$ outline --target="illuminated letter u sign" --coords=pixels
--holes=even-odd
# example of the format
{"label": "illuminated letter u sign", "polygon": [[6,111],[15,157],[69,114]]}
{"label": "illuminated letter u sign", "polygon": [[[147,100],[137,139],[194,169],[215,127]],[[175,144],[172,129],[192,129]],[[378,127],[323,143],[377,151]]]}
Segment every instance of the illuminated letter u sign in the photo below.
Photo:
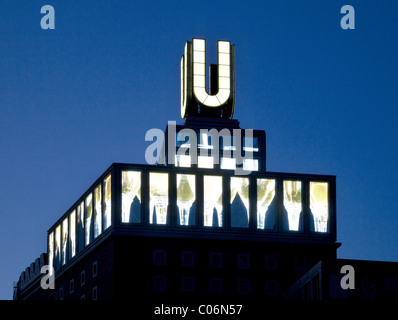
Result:
{"label": "illuminated letter u sign", "polygon": [[234,107],[235,84],[234,77],[234,46],[228,41],[218,41],[218,65],[210,65],[209,80],[209,92],[206,91],[206,43],[204,39],[193,39],[192,42],[186,42],[184,54],[181,60],[181,117],[194,116],[232,118]]}

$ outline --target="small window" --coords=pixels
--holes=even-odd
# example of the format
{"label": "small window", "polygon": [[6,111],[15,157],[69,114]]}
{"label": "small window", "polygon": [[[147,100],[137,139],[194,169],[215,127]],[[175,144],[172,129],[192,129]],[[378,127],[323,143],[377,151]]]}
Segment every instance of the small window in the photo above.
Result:
{"label": "small window", "polygon": [[153,290],[156,291],[166,291],[166,276],[160,275],[158,275],[153,277]]}
{"label": "small window", "polygon": [[166,251],[164,250],[153,250],[153,264],[157,266],[165,266],[166,264]]}
{"label": "small window", "polygon": [[258,159],[243,159],[243,170],[250,171],[257,171],[259,170],[259,166]]}
{"label": "small window", "polygon": [[92,300],[97,300],[97,286],[95,286],[92,290]]}
{"label": "small window", "polygon": [[194,266],[194,253],[192,252],[182,252],[181,257],[181,262],[182,266]]}
{"label": "small window", "polygon": [[83,294],[80,298],[80,300],[84,301],[85,300],[86,300],[85,294],[84,296]]}
{"label": "small window", "polygon": [[277,256],[275,255],[265,255],[265,259],[264,264],[266,270],[277,270]]}
{"label": "small window", "polygon": [[70,293],[73,293],[74,291],[74,279],[71,279],[70,282]]}
{"label": "small window", "polygon": [[265,280],[265,294],[268,295],[277,295],[278,291],[278,284],[277,280]]}
{"label": "small window", "polygon": [[250,267],[250,255],[248,254],[238,254],[237,257],[237,267],[241,269],[249,269]]}
{"label": "small window", "polygon": [[209,255],[209,266],[215,268],[221,268],[222,266],[222,253],[211,252]]}
{"label": "small window", "polygon": [[83,286],[85,283],[85,271],[84,269],[81,273],[81,274],[80,281],[81,279],[80,284]]}
{"label": "small window", "polygon": [[193,292],[195,287],[195,278],[193,277],[182,277],[181,288],[183,292]]}
{"label": "small window", "polygon": [[223,289],[223,282],[222,278],[210,278],[209,287],[209,291],[212,293],[222,293]]}
{"label": "small window", "polygon": [[208,168],[210,169],[214,168],[214,158],[210,156],[198,156],[198,168]]}
{"label": "small window", "polygon": [[250,293],[250,280],[248,279],[238,279],[237,282],[237,292],[241,294],[246,294]]}
{"label": "small window", "polygon": [[98,269],[97,265],[97,261],[96,260],[93,264],[92,269],[93,277],[96,277],[97,275]]}
{"label": "small window", "polygon": [[59,290],[59,298],[60,300],[64,300],[64,289],[62,286]]}

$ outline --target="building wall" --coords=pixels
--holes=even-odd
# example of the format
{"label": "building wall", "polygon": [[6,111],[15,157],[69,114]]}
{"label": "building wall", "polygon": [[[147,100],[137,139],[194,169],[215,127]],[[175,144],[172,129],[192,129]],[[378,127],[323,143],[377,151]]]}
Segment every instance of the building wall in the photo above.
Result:
{"label": "building wall", "polygon": [[60,270],[56,275],[55,282],[55,290],[52,290],[54,300],[112,300],[114,297],[114,280],[113,276],[114,264],[114,243],[111,237],[110,237],[75,261],[64,270]]}
{"label": "building wall", "polygon": [[320,260],[335,257],[335,248],[327,246],[322,247],[309,244],[275,243],[229,240],[190,239],[150,237],[130,237],[122,236],[115,239],[115,270],[116,298],[121,300],[125,299],[130,300],[139,294],[151,300],[161,301],[170,298],[175,301],[186,298],[237,297],[259,296],[265,299],[275,299],[282,298],[284,292],[301,276]]}

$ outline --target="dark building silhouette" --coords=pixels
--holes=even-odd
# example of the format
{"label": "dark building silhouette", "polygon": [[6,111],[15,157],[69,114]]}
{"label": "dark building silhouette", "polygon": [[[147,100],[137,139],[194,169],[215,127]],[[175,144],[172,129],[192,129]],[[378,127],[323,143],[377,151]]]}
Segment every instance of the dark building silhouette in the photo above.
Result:
{"label": "dark building silhouette", "polygon": [[[201,113],[186,117],[185,125],[167,125],[162,154],[157,165],[113,163],[48,230],[46,251],[22,273],[14,288],[14,300],[128,300],[131,304],[151,301],[217,299],[231,298],[264,300],[325,300],[398,299],[398,263],[337,259],[337,250],[341,244],[336,242],[336,176],[328,175],[270,172],[266,170],[266,136],[263,130],[244,131],[237,120],[220,117],[214,118]],[[351,265],[355,271],[355,289],[343,289],[340,284],[342,278],[341,267]],[[40,272],[44,265],[53,265],[54,289],[43,289],[41,284],[44,274]],[[176,151],[188,146],[191,156]],[[187,139],[177,139],[182,132],[190,132]]]}

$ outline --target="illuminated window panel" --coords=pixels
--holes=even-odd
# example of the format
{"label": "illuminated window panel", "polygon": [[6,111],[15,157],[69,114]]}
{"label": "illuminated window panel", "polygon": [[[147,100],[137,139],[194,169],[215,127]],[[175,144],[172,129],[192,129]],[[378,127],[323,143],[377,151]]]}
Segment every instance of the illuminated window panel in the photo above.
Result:
{"label": "illuminated window panel", "polygon": [[196,196],[195,175],[185,174],[177,174],[177,209],[178,207],[177,223],[178,225],[187,226],[191,226],[195,225],[195,217],[196,213],[195,210]]}
{"label": "illuminated window panel", "polygon": [[94,238],[98,237],[101,234],[102,230],[102,185],[100,184],[95,188],[94,193]]}
{"label": "illuminated window panel", "polygon": [[141,195],[141,172],[137,171],[122,171],[122,223],[141,223],[141,202],[142,204]]}
{"label": "illuminated window panel", "polygon": [[111,226],[112,222],[112,216],[111,218],[112,212],[112,196],[111,175],[108,175],[104,180],[104,214],[103,218],[104,230],[105,230]]}
{"label": "illuminated window panel", "polygon": [[[228,92],[230,88],[230,79],[226,77],[220,77],[218,81],[220,82],[218,83],[219,89],[228,89],[224,91],[226,94],[227,95],[230,93]],[[228,99],[228,96],[227,97]]]}
{"label": "illuminated window panel", "polygon": [[191,167],[191,156],[187,155],[176,155],[175,158],[175,165],[178,167]]}
{"label": "illuminated window panel", "polygon": [[202,75],[194,74],[193,76],[193,80],[195,84],[195,86],[200,87],[205,87],[206,83],[205,85],[205,75],[201,74]]}
{"label": "illuminated window panel", "polygon": [[218,64],[221,65],[228,65],[229,67],[230,63],[230,56],[229,52],[227,53],[221,53],[221,51],[218,55]]}
{"label": "illuminated window panel", "polygon": [[69,243],[70,256],[71,258],[75,256],[76,252],[76,212],[77,211],[73,210],[70,215],[69,218],[69,233],[70,245]]}
{"label": "illuminated window panel", "polygon": [[231,227],[235,227],[248,228],[249,224],[249,179],[240,177],[231,177],[230,184],[231,192]]}
{"label": "illuminated window panel", "polygon": [[91,229],[92,219],[92,193],[91,193],[86,197],[85,202],[85,220],[86,218],[85,230],[86,234],[85,235],[85,245],[87,245],[91,243],[92,241],[92,233]]}
{"label": "illuminated window panel", "polygon": [[222,176],[204,176],[204,183],[203,187],[204,191],[204,226],[215,227],[223,227],[223,210],[222,195],[223,191],[222,188]]}
{"label": "illuminated window panel", "polygon": [[193,39],[194,50],[201,51],[205,51],[205,40],[203,39]]}
{"label": "illuminated window panel", "polygon": [[69,232],[68,218],[65,218],[62,223],[62,240],[61,238],[62,244],[62,265],[66,264],[68,260],[68,253],[67,249],[68,245],[68,230]]}
{"label": "illuminated window panel", "polygon": [[310,182],[310,205],[311,215],[310,230],[312,231],[326,233],[324,232],[328,232],[329,202],[328,201],[328,182]]}
{"label": "illuminated window panel", "polygon": [[[193,66],[193,74],[196,76],[205,76],[205,63],[195,62]],[[196,84],[195,82],[195,86],[199,86]]]}
{"label": "illuminated window panel", "polygon": [[55,243],[54,248],[55,246],[54,255],[54,264],[55,270],[58,270],[61,264],[61,225],[58,225],[55,230]]}
{"label": "illuminated window panel", "polygon": [[54,232],[52,232],[49,234],[48,241],[48,260],[50,267],[50,273],[52,273],[54,267]]}
{"label": "illuminated window panel", "polygon": [[218,68],[218,74],[219,78],[225,77],[229,79],[230,77],[230,69],[231,69],[229,65],[220,65],[219,63]]}
{"label": "illuminated window panel", "polygon": [[150,211],[149,222],[152,224],[168,224],[168,213],[169,209],[168,196],[168,190],[169,186],[168,179],[168,173],[157,173],[151,172],[149,176],[150,190]]}
{"label": "illuminated window panel", "polygon": [[198,156],[198,168],[210,168],[210,169],[214,168],[214,158],[209,156]]}
{"label": "illuminated window panel", "polygon": [[275,180],[271,179],[257,179],[257,228],[267,230],[276,230],[276,225],[275,196]]}
{"label": "illuminated window panel", "polygon": [[229,54],[230,52],[230,42],[228,41],[218,41],[218,50],[220,53],[224,53],[225,55],[225,53]]}
{"label": "illuminated window panel", "polygon": [[243,170],[252,171],[258,171],[258,159],[243,159]]}
{"label": "illuminated window panel", "polygon": [[85,228],[84,209],[84,202],[82,202],[78,205],[77,210],[77,219],[78,243],[78,250],[79,252],[84,249],[84,248],[85,240],[84,242],[85,236],[84,230]]}
{"label": "illuminated window panel", "polygon": [[222,169],[226,169],[235,170],[236,168],[236,159],[234,158],[228,158],[222,157],[220,163],[220,168]]}
{"label": "illuminated window panel", "polygon": [[283,194],[284,216],[284,230],[295,231],[302,231],[302,186],[301,181],[283,181]]}

